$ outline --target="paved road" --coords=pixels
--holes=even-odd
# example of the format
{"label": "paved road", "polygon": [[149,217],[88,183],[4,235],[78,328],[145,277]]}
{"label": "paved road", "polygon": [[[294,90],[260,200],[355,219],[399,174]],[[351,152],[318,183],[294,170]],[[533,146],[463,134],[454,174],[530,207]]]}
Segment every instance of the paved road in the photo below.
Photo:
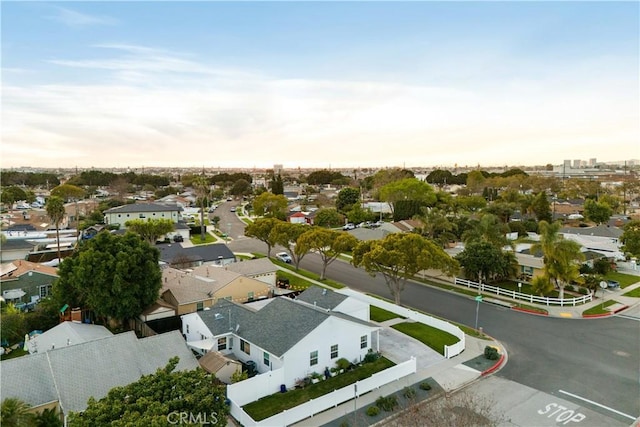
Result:
{"label": "paved road", "polygon": [[[564,319],[530,315],[487,304],[481,303],[479,307],[478,325],[504,345],[509,355],[509,361],[505,368],[499,372],[499,376],[557,397],[578,404],[623,423],[640,416],[640,323],[637,319],[617,316],[605,319]],[[403,304],[471,327],[475,326],[476,303],[472,298],[410,282],[402,295]],[[327,278],[347,284],[354,289],[390,298],[390,294],[382,278],[374,278],[344,262],[336,261],[327,268]],[[233,243],[232,251],[265,251],[267,247],[263,243],[250,239],[241,239]],[[321,264],[318,256],[310,254],[303,259],[300,267],[311,271],[320,271]]]}

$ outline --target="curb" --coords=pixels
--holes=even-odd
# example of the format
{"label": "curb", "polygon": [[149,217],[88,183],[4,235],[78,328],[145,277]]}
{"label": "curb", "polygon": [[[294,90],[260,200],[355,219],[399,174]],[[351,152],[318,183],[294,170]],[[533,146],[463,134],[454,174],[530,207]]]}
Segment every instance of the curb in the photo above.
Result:
{"label": "curb", "polygon": [[549,316],[549,312],[545,313],[539,311],[522,308],[516,307],[512,307],[511,309],[513,310],[527,313],[532,314],[543,316]]}
{"label": "curb", "polygon": [[481,376],[483,376],[483,377],[490,374],[494,372],[499,368],[500,368],[503,362],[504,362],[505,356],[506,355],[502,354],[499,359],[497,363],[492,367],[485,370],[486,371],[481,372]]}
{"label": "curb", "polygon": [[609,313],[597,314],[583,314],[582,317],[585,318],[597,318],[608,317],[612,315],[614,313],[610,312]]}
{"label": "curb", "polygon": [[627,309],[630,307],[626,305],[622,307],[618,309],[617,309],[610,313],[614,314]]}

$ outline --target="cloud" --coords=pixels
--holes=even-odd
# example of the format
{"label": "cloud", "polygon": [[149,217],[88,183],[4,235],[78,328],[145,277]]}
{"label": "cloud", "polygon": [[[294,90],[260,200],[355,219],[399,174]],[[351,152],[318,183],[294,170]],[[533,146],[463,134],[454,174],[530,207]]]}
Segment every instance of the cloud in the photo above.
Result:
{"label": "cloud", "polygon": [[108,16],[99,16],[82,13],[71,9],[60,7],[56,7],[57,14],[49,17],[48,18],[56,21],[73,28],[80,28],[98,25],[114,25],[119,24],[117,20]]}

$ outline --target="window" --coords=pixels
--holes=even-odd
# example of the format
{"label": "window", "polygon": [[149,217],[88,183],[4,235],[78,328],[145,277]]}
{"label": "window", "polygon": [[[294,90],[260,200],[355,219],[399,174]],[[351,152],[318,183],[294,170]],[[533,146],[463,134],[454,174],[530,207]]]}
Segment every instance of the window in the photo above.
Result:
{"label": "window", "polygon": [[197,303],[197,311],[203,311],[204,307],[204,302],[202,301],[198,302]]}
{"label": "window", "polygon": [[189,324],[186,324],[186,333],[189,334]]}
{"label": "window", "polygon": [[331,359],[337,358],[338,356],[338,345],[336,344],[331,346]]}
{"label": "window", "polygon": [[263,362],[266,366],[270,366],[269,354],[267,352],[263,352]]}
{"label": "window", "polygon": [[366,335],[362,335],[360,341],[361,341],[360,344],[361,349],[363,349],[367,347],[368,343],[368,336]]}
{"label": "window", "polygon": [[254,297],[254,292],[248,292],[248,301],[253,301]]}
{"label": "window", "polygon": [[225,350],[227,346],[227,341],[226,337],[222,337],[224,338],[219,338],[217,342],[217,347],[218,351]]}
{"label": "window", "polygon": [[229,350],[232,350],[233,348],[233,341],[234,343],[233,337],[229,337]]}
{"label": "window", "polygon": [[141,213],[140,215],[139,213],[139,218],[145,218],[145,215]]}
{"label": "window", "polygon": [[47,296],[51,293],[52,287],[52,285],[41,285],[43,286],[39,286],[39,295],[42,299],[43,298]]}
{"label": "window", "polygon": [[318,351],[314,351],[310,352],[310,366],[312,366],[318,364]]}
{"label": "window", "polygon": [[250,344],[247,342],[243,340],[240,341],[240,346],[241,350],[247,354],[250,354]]}

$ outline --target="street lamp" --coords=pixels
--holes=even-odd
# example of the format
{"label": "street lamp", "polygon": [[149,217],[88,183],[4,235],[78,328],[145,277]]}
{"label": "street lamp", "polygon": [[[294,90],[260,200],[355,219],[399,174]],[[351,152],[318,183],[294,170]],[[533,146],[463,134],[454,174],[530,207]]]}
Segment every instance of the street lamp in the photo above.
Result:
{"label": "street lamp", "polygon": [[518,282],[518,286],[519,292],[520,294],[521,292],[522,283],[520,282]]}

